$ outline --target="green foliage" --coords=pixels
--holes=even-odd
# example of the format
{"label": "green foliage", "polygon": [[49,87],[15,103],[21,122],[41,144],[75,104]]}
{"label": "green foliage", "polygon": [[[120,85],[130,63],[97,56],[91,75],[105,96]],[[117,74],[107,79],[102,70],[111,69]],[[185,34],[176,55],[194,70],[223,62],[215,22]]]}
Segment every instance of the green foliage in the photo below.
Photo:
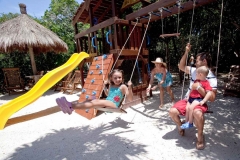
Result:
{"label": "green foliage", "polygon": [[74,15],[79,5],[75,0],[52,0],[48,10],[46,10],[44,15],[41,20],[43,25],[45,26],[57,34],[63,41],[67,43],[68,47],[69,47],[68,54],[70,54],[74,53],[75,49],[74,32],[75,34],[73,26],[71,24],[73,15]]}
{"label": "green foliage", "polygon": [[[174,37],[162,39],[158,37],[162,32],[162,26],[163,28],[164,34],[177,32],[177,28],[178,16],[174,15],[163,19],[163,27],[161,21],[152,22],[148,32],[151,42],[149,46],[150,54],[150,60],[154,59],[160,56],[166,60],[166,44],[168,44],[170,65],[173,70],[177,70],[177,64],[179,63],[181,56],[184,51],[186,43],[190,42],[192,46],[191,54],[195,55],[200,52],[205,51],[210,52],[212,56],[212,65],[215,66],[217,65],[217,57],[218,49],[220,20],[221,10],[221,0],[218,0],[217,2],[195,9],[193,20],[193,23],[191,20],[193,14],[192,10],[185,12],[179,14],[179,31],[182,35],[178,38]],[[230,1],[224,1],[224,5],[221,36],[220,51],[218,59],[218,72],[228,72],[230,66],[236,64],[240,65],[240,36],[239,38],[240,30],[240,13],[237,9],[240,7],[240,3],[236,0]],[[192,24],[192,30],[191,27],[191,22]],[[192,31],[190,35],[190,30]]]}
{"label": "green foliage", "polygon": [[18,16],[20,14],[14,13],[16,14],[12,13],[4,14],[5,13],[0,13],[0,24],[6,21],[14,18]]}
{"label": "green foliage", "polygon": [[[170,65],[171,70],[177,71],[177,65],[184,51],[186,43],[190,41],[192,45],[191,54],[195,55],[202,51],[209,51],[212,55],[213,61],[213,65],[216,65],[219,40],[218,39],[221,8],[221,4],[222,0],[218,0],[211,4],[195,9],[193,23],[191,20],[193,14],[192,10],[187,11],[179,14],[179,19],[177,15],[170,16],[163,19],[163,26],[161,20],[156,21],[151,23],[148,29],[148,35],[150,39],[150,43],[148,46],[150,53],[149,60],[153,60],[157,57],[162,57],[165,61],[169,59],[168,65]],[[72,19],[79,5],[75,0],[52,0],[48,10],[46,10],[44,16],[40,18],[33,17],[35,20],[54,32],[64,41],[68,44],[69,50],[67,54],[41,53],[35,55],[37,69],[46,71],[51,70],[61,65],[67,61],[71,54],[75,52],[74,29],[72,25]],[[220,50],[218,66],[218,72],[228,72],[230,65],[240,64],[240,14],[239,10],[240,6],[239,0],[233,0],[229,1],[224,1],[224,5],[221,38]],[[19,67],[23,77],[32,73],[30,58],[26,53],[13,52],[9,54],[0,54],[0,68],[13,67]],[[0,24],[10,19],[17,17],[20,14],[7,13],[9,14],[0,14]],[[162,29],[164,34],[171,33],[176,33],[178,29],[181,34],[179,38],[174,37],[162,39],[158,37],[162,33]],[[122,19],[126,15],[141,8],[141,2],[127,9],[122,15]],[[77,23],[80,32],[89,28],[89,26],[82,23]],[[2,71],[0,71],[0,84],[3,84],[3,78]],[[166,52],[166,45],[168,45],[168,58]],[[179,28],[177,28],[178,21],[179,20]],[[157,0],[151,0],[152,3]]]}
{"label": "green foliage", "polygon": [[[37,70],[44,70],[45,72],[53,69],[61,65],[67,61],[71,55],[75,51],[74,30],[72,24],[71,25],[73,15],[74,15],[79,5],[75,0],[52,0],[48,10],[46,10],[44,16],[39,19],[35,17],[33,19],[47,28],[51,30],[57,34],[61,39],[67,43],[69,49],[67,54],[63,54],[47,53],[44,54],[40,53],[35,55],[35,59]],[[14,52],[9,54],[0,54],[0,68],[15,67],[19,67],[23,78],[27,75],[32,74],[31,64],[30,60],[29,55],[25,53]],[[16,17],[20,14],[7,13],[9,14],[0,14],[0,23],[2,23]],[[86,29],[87,26],[80,23],[78,24],[80,28],[79,32]],[[1,69],[0,71],[0,87],[3,83],[3,74]],[[1,93],[1,86],[0,91]]]}

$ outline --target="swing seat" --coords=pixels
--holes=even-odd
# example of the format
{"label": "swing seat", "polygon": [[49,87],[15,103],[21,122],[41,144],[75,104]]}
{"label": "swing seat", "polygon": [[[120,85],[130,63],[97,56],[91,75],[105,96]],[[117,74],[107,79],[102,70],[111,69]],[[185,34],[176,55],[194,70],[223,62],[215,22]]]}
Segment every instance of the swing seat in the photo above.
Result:
{"label": "swing seat", "polygon": [[208,110],[204,113],[213,113],[213,111],[209,110]]}
{"label": "swing seat", "polygon": [[104,107],[106,108],[96,108],[97,110],[107,112],[121,113],[125,113],[126,114],[127,113],[124,109],[120,108],[108,108]]}
{"label": "swing seat", "polygon": [[180,35],[180,33],[174,33],[170,34],[161,34],[160,37],[162,38],[171,37],[175,37],[173,36],[179,37]]}

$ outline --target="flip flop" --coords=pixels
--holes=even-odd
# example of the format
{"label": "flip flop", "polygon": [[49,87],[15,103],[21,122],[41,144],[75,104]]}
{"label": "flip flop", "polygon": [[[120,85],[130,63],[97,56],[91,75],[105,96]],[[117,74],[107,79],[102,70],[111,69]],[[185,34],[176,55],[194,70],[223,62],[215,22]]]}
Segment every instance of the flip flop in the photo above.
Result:
{"label": "flip flop", "polygon": [[202,143],[199,141],[197,141],[196,145],[196,149],[199,150],[203,150],[205,147],[205,137],[203,135],[203,139]]}

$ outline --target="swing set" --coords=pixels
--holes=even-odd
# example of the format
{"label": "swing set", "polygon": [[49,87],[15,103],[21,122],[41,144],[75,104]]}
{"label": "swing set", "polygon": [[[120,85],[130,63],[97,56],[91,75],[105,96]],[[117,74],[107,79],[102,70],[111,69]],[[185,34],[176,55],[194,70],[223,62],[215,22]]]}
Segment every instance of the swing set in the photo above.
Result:
{"label": "swing set", "polygon": [[[124,60],[135,60],[134,66],[129,80],[132,80],[133,73],[136,67],[139,77],[139,84],[133,88],[133,91],[135,98],[132,102],[125,102],[125,97],[118,109],[103,108],[93,109],[84,111],[82,110],[76,110],[76,112],[90,119],[96,116],[98,110],[123,113],[127,113],[124,109],[129,106],[137,104],[144,101],[147,97],[145,90],[146,90],[150,74],[150,68],[148,62],[149,51],[146,48],[149,41],[147,36],[146,38],[146,33],[149,23],[170,16],[174,14],[178,14],[177,33],[165,34],[164,35],[163,28],[160,37],[165,38],[175,36],[177,37],[181,35],[178,30],[179,26],[179,13],[190,10],[202,6],[215,1],[216,0],[195,0],[182,3],[183,1],[170,0],[166,1],[159,1],[151,4],[135,12],[126,15],[126,20],[118,18],[116,12],[122,9],[118,2],[114,1],[110,4],[105,4],[108,8],[102,9],[104,1],[95,2],[88,6],[89,10],[88,13],[84,8],[85,5],[81,5],[73,19],[73,24],[75,27],[75,39],[77,43],[77,48],[78,52],[83,51],[92,50],[96,57],[92,57],[89,63],[91,63],[86,81],[82,81],[83,90],[79,100],[80,103],[87,99],[96,98],[100,98],[103,91],[103,82],[110,71],[120,66]],[[85,22],[89,21],[91,27],[85,31],[78,33],[77,22]],[[112,17],[108,19],[104,18],[104,14],[109,12],[112,7]],[[97,17],[99,23],[94,25],[92,17]],[[98,8],[105,11],[102,16],[98,11]],[[190,36],[192,31],[192,21],[191,23]],[[88,17],[81,18],[81,14]],[[140,60],[142,64],[140,69],[139,65]],[[109,53],[106,55],[102,54],[104,53]],[[92,45],[89,45],[91,40]],[[193,22],[193,15],[192,20]]]}

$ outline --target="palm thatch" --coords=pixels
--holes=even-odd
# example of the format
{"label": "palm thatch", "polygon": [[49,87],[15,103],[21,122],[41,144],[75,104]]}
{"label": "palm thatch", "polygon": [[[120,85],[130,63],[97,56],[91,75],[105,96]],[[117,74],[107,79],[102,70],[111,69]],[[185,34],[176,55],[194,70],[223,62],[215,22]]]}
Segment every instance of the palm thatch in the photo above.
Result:
{"label": "palm thatch", "polygon": [[[34,60],[33,51],[34,50],[36,50],[40,52],[48,52],[52,51],[56,53],[62,52],[66,52],[68,49],[67,44],[63,41],[54,33],[37,22],[29,17],[26,13],[26,5],[22,4],[19,4],[20,8],[22,14],[15,18],[7,21],[1,24],[0,25],[0,52],[9,52],[17,50],[26,52],[29,51],[31,57],[31,61]],[[32,61],[32,66],[35,65],[35,60],[33,63]],[[35,68],[32,72],[36,72]]]}

